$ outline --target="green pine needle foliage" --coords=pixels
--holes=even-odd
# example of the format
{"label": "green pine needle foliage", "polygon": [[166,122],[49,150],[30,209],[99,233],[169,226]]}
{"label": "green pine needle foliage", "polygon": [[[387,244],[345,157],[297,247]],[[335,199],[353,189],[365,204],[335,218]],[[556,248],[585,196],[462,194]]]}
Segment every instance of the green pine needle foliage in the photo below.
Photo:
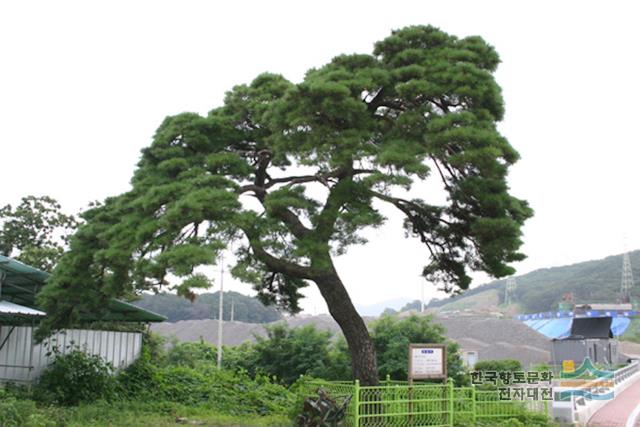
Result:
{"label": "green pine needle foliage", "polygon": [[[506,179],[509,168],[519,157],[496,127],[505,114],[501,92],[492,75],[500,61],[495,49],[478,37],[457,38],[429,25],[403,28],[376,43],[372,54],[339,55],[322,67],[309,70],[302,82],[295,84],[276,74],[263,73],[250,83],[233,87],[222,104],[203,116],[188,112],[165,118],[149,147],[142,150],[130,191],[105,200],[83,214],[84,224],[79,228],[39,300],[49,316],[40,333],[73,323],[82,309],[100,313],[109,297],[133,295],[141,291],[172,288],[191,299],[195,289],[212,285],[211,279],[199,275],[199,267],[215,265],[222,249],[233,247],[237,261],[231,270],[236,278],[253,285],[263,301],[294,313],[300,310],[301,288],[335,274],[331,257],[345,253],[351,246],[367,243],[361,231],[385,223],[377,203],[389,203],[405,217],[404,232],[419,239],[425,245],[424,277],[448,291],[467,289],[471,271],[481,270],[498,277],[514,273],[510,263],[524,259],[521,251],[521,226],[533,214],[526,202],[510,195]],[[429,194],[406,195],[425,180],[436,180],[446,194],[445,203]]]}

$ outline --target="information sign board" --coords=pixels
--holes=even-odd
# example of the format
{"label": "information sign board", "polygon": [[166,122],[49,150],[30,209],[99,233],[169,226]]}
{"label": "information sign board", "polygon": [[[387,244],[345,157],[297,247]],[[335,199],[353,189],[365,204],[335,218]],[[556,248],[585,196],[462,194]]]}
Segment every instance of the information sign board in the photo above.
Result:
{"label": "information sign board", "polygon": [[418,379],[446,379],[447,374],[446,357],[446,345],[442,344],[410,344],[409,349],[409,380]]}

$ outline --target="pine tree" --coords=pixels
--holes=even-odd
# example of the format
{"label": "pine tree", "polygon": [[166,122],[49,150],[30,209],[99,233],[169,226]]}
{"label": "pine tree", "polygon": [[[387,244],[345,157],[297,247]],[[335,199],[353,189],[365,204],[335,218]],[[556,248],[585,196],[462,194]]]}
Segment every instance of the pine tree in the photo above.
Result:
{"label": "pine tree", "polygon": [[[391,204],[404,215],[406,232],[419,238],[428,252],[423,276],[449,290],[466,289],[470,282],[468,270],[482,270],[499,277],[515,272],[508,264],[524,258],[518,251],[522,225],[532,213],[525,202],[509,195],[506,181],[507,169],[519,156],[495,127],[504,112],[500,90],[492,75],[500,61],[496,52],[479,37],[456,38],[432,27],[417,26],[400,30],[376,44],[373,54],[340,55],[323,67],[309,71],[303,82],[295,85],[279,75],[261,74],[250,84],[237,86],[227,94],[224,104],[204,117],[190,112],[167,118],[158,129],[150,147],[144,149],[129,192],[109,199],[84,215],[86,222],[79,230],[41,298],[51,319],[43,330],[73,321],[81,305],[99,309],[106,298],[168,285],[167,275],[183,279],[176,287],[178,294],[190,296],[194,288],[212,286],[209,278],[194,272],[197,266],[214,264],[219,252],[233,243],[237,262],[231,271],[237,278],[253,284],[261,299],[291,312],[299,311],[300,289],[314,282],[348,341],[354,376],[366,385],[378,383],[375,352],[365,324],[357,313],[332,259],[350,246],[367,243],[360,232],[365,228],[381,226],[386,218],[374,207],[374,200]],[[429,203],[428,197],[413,199],[398,197],[401,192],[426,179],[439,179],[448,195],[446,204]]]}

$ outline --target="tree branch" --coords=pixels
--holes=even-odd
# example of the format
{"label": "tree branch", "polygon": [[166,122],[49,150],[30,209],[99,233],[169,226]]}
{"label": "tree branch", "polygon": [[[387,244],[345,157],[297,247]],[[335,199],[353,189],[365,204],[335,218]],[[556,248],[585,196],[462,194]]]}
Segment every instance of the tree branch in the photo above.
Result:
{"label": "tree branch", "polygon": [[[345,170],[340,168],[325,174],[294,176],[285,177],[270,179],[266,183],[264,178],[267,178],[266,169],[257,168],[256,174],[261,173],[261,177],[256,177],[255,183],[240,187],[235,193],[242,194],[246,192],[253,192],[257,199],[263,202],[267,194],[267,189],[277,184],[284,183],[291,185],[299,183],[314,182],[320,182],[325,185],[328,185],[327,179],[332,178],[339,178],[345,176]],[[312,231],[304,225],[296,214],[289,209],[283,208],[273,212],[288,228],[293,235],[298,238],[303,238],[308,236]],[[354,169],[349,175],[353,175],[374,173],[378,171],[371,169]],[[262,181],[262,185],[257,184]]]}
{"label": "tree branch", "polygon": [[379,199],[390,203],[404,213],[413,226],[413,232],[419,236],[422,243],[426,244],[432,256],[435,256],[432,246],[437,246],[443,253],[446,249],[446,241],[443,243],[428,237],[427,233],[428,227],[428,223],[423,216],[427,216],[430,220],[431,218],[448,225],[453,225],[440,217],[431,215],[421,206],[413,202],[404,199],[391,197],[371,190],[372,195]]}
{"label": "tree branch", "polygon": [[[318,217],[317,225],[315,230],[317,238],[324,243],[328,242],[335,229],[335,224],[339,215],[340,208],[341,208],[345,201],[340,188],[345,185],[347,176],[345,175],[339,177],[338,183],[332,187],[325,203],[325,205]],[[352,175],[348,175],[349,181],[350,181]]]}
{"label": "tree branch", "polygon": [[293,277],[300,279],[312,280],[316,277],[313,273],[311,268],[307,267],[275,257],[267,252],[262,245],[258,237],[254,235],[246,229],[243,229],[256,259],[265,264],[270,270]]}
{"label": "tree branch", "polygon": [[[328,178],[336,178],[345,173],[342,169],[337,169],[328,173],[311,175],[294,176],[270,179],[266,184],[264,188],[269,188],[280,183],[288,183],[289,185],[310,182],[319,182],[326,186]],[[353,169],[350,175],[369,174],[378,172],[377,170],[371,169]]]}
{"label": "tree branch", "polygon": [[242,186],[237,190],[236,189],[236,194],[240,195],[246,192],[253,191],[258,198],[263,197],[263,199],[266,194],[266,191],[264,187],[261,187],[255,184],[250,184]]}
{"label": "tree branch", "polygon": [[449,185],[445,177],[437,160],[434,156],[430,156],[430,157],[434,163],[438,171],[442,181],[446,188],[449,192],[452,192],[452,188]]}
{"label": "tree branch", "polygon": [[306,175],[304,176],[292,176],[288,177],[276,178],[271,179],[266,183],[265,188],[269,188],[276,184],[285,183],[289,185],[311,182],[320,182],[326,185],[326,178],[325,180],[326,175]]}

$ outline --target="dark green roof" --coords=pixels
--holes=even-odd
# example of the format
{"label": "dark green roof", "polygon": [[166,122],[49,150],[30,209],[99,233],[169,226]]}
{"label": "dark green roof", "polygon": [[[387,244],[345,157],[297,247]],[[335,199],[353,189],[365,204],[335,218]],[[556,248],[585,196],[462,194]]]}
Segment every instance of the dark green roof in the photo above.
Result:
{"label": "dark green roof", "polygon": [[[2,282],[0,290],[0,299],[35,309],[39,309],[36,303],[36,296],[45,284],[50,275],[48,273],[13,259],[0,255],[0,278]],[[85,312],[81,318],[86,321],[109,321],[132,322],[160,322],[167,319],[163,316],[117,299],[113,299],[109,301],[107,314],[99,317]]]}

